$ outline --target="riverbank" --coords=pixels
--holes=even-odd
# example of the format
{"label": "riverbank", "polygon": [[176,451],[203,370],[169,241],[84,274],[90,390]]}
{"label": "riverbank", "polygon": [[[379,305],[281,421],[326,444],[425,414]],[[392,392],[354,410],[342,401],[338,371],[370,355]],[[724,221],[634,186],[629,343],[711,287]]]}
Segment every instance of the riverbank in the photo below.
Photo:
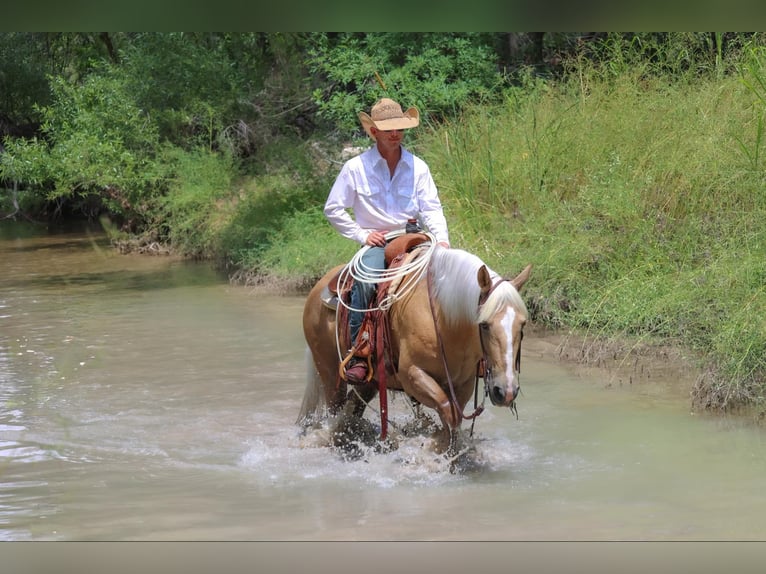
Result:
{"label": "riverbank", "polygon": [[766,421],[766,413],[760,401],[741,400],[734,404],[734,398],[726,394],[730,387],[720,384],[720,374],[703,354],[677,344],[660,341],[650,342],[629,337],[593,337],[581,331],[562,329],[553,329],[534,323],[528,325],[525,345],[529,346],[531,341],[540,358],[554,359],[574,367],[585,379],[606,377],[605,387],[640,386],[652,386],[661,380],[662,392],[687,401],[691,412],[716,416],[734,416],[762,427]]}
{"label": "riverbank", "polygon": [[[596,336],[582,330],[561,326],[553,327],[534,317],[527,327],[524,355],[563,363],[583,374],[584,379],[607,380],[606,386],[649,386],[664,380],[665,391],[687,402],[692,411],[716,414],[737,414],[751,419],[758,423],[764,422],[763,410],[752,404],[735,409],[720,407],[727,399],[712,395],[705,390],[712,388],[711,381],[715,379],[715,372],[705,362],[705,356],[675,343],[625,336]],[[305,295],[313,284],[310,277],[302,275],[288,277],[241,270],[229,275],[229,282],[247,290],[255,295]],[[135,241],[129,242],[113,242],[116,251],[123,253],[139,253],[145,255],[179,258],[169,245],[146,241]],[[39,227],[18,224],[15,234],[39,233]],[[85,232],[90,238],[98,232],[89,226]],[[529,301],[526,285],[522,295]],[[536,280],[534,272],[529,286]]]}

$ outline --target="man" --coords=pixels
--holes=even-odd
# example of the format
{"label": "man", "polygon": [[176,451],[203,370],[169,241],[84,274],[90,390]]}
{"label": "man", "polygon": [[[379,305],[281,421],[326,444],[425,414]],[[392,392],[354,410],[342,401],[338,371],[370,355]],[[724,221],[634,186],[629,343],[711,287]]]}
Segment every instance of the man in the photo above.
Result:
{"label": "man", "polygon": [[[449,248],[448,228],[436,187],[427,164],[402,146],[404,130],[416,127],[419,123],[419,111],[412,106],[404,112],[398,103],[384,97],[372,107],[370,115],[360,111],[359,118],[367,134],[375,141],[375,145],[344,164],[329,194],[324,209],[325,215],[331,224],[342,236],[370,247],[360,259],[364,267],[372,273],[385,269],[384,252],[387,232],[405,228],[408,219],[417,218],[434,236],[439,244]],[[349,322],[352,347],[355,342],[367,308],[376,288],[375,284],[356,280],[352,289]],[[363,382],[367,376],[367,362],[354,357],[346,371],[346,379],[354,385]],[[354,218],[349,214],[348,209],[353,209]]]}

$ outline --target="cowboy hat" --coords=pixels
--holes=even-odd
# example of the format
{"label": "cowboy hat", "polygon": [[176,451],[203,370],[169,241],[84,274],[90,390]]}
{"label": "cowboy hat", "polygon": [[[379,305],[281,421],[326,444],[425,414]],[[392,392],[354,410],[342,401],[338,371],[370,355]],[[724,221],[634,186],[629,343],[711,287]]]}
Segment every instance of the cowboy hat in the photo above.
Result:
{"label": "cowboy hat", "polygon": [[415,107],[411,107],[404,112],[398,103],[388,98],[382,98],[371,108],[371,116],[362,111],[358,115],[363,127],[369,136],[375,139],[370,131],[373,126],[382,131],[415,128],[419,123],[419,112]]}

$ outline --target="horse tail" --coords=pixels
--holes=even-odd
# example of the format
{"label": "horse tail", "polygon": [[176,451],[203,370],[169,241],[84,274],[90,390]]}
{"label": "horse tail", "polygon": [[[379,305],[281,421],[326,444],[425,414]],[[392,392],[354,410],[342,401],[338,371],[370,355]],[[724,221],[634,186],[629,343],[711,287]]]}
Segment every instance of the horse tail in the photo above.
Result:
{"label": "horse tail", "polygon": [[308,426],[315,422],[319,418],[320,414],[325,408],[325,398],[320,377],[313,360],[311,350],[307,347],[305,353],[306,379],[306,386],[300,411],[296,424]]}

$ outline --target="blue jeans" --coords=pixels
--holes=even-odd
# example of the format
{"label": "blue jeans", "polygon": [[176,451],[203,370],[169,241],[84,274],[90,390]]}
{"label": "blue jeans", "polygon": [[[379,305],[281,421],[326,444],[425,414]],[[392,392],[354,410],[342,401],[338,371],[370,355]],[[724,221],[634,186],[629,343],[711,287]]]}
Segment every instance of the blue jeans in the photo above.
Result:
{"label": "blue jeans", "polygon": [[[353,309],[367,309],[377,289],[377,285],[373,283],[367,283],[359,280],[355,280],[352,288],[350,305]],[[367,273],[378,275],[376,271],[383,271],[385,268],[385,248],[373,246],[367,249],[360,259]],[[350,341],[352,346],[354,345],[364,318],[364,312],[350,310],[349,315]]]}

